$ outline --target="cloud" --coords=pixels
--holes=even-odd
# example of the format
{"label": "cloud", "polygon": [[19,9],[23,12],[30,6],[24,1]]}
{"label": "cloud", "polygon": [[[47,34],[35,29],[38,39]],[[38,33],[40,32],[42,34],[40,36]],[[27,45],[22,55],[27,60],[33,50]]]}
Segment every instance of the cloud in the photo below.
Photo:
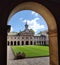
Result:
{"label": "cloud", "polygon": [[38,13],[34,12],[35,11],[32,11],[32,15],[38,16]]}
{"label": "cloud", "polygon": [[45,27],[42,23],[42,25],[38,23],[39,19],[40,18],[35,18],[31,20],[23,20],[23,22],[27,22],[29,26],[29,29],[32,29],[36,32],[41,29],[45,28]]}
{"label": "cloud", "polygon": [[13,32],[13,27],[11,27],[10,32]]}

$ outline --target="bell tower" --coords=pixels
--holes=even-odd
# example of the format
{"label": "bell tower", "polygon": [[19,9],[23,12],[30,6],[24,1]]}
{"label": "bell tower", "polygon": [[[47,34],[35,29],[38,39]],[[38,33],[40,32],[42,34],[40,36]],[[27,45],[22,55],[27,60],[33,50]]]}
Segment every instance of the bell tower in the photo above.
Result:
{"label": "bell tower", "polygon": [[28,27],[27,21],[25,25],[25,31],[26,29],[27,31]]}

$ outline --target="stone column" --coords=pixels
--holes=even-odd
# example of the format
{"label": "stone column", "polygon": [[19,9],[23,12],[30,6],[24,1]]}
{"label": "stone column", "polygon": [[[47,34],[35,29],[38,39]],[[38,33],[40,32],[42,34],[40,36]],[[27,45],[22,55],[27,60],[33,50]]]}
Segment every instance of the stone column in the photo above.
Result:
{"label": "stone column", "polygon": [[32,42],[33,46],[34,44],[34,39]]}
{"label": "stone column", "polygon": [[20,46],[22,42],[21,43],[22,39],[21,41],[21,35],[20,38]]}
{"label": "stone column", "polygon": [[34,46],[34,37],[31,38],[33,38],[32,43]]}
{"label": "stone column", "polygon": [[20,46],[22,42],[21,41],[20,39]]}
{"label": "stone column", "polygon": [[27,45],[25,43],[25,39],[24,41],[24,45]]}
{"label": "stone column", "polygon": [[16,47],[18,45],[18,41],[16,41]]}
{"label": "stone column", "polygon": [[30,44],[30,39],[29,41],[29,46]]}
{"label": "stone column", "polygon": [[58,42],[57,35],[57,31],[55,30],[51,31],[49,33],[49,41],[50,53],[50,65],[58,65]]}
{"label": "stone column", "polygon": [[14,45],[14,40],[13,42],[13,47]]}
{"label": "stone column", "polygon": [[41,44],[42,46],[42,42],[41,40]]}

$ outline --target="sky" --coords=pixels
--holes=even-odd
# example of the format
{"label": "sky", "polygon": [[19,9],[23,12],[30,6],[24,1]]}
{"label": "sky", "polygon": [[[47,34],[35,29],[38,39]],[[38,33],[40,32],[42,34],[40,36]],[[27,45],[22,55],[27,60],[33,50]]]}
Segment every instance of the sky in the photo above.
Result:
{"label": "sky", "polygon": [[33,29],[35,31],[35,35],[36,34],[42,31],[48,30],[48,27],[46,22],[42,16],[36,12],[31,10],[23,10],[21,11],[20,11],[16,13],[12,16],[8,22],[7,26],[8,25],[11,25],[11,29],[10,32],[19,32],[24,30],[25,29],[25,25],[27,21],[28,27],[29,29]]}

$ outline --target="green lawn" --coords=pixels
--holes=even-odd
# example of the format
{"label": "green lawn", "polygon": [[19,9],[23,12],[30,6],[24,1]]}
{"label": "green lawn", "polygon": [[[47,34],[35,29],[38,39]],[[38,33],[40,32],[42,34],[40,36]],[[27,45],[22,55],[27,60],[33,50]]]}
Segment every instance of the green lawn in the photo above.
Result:
{"label": "green lawn", "polygon": [[30,45],[27,45],[23,46],[12,46],[12,49],[15,55],[16,55],[16,53],[20,52],[24,52],[26,55],[26,57],[33,57],[44,56],[48,56],[49,54],[49,47],[47,46],[42,46]]}

